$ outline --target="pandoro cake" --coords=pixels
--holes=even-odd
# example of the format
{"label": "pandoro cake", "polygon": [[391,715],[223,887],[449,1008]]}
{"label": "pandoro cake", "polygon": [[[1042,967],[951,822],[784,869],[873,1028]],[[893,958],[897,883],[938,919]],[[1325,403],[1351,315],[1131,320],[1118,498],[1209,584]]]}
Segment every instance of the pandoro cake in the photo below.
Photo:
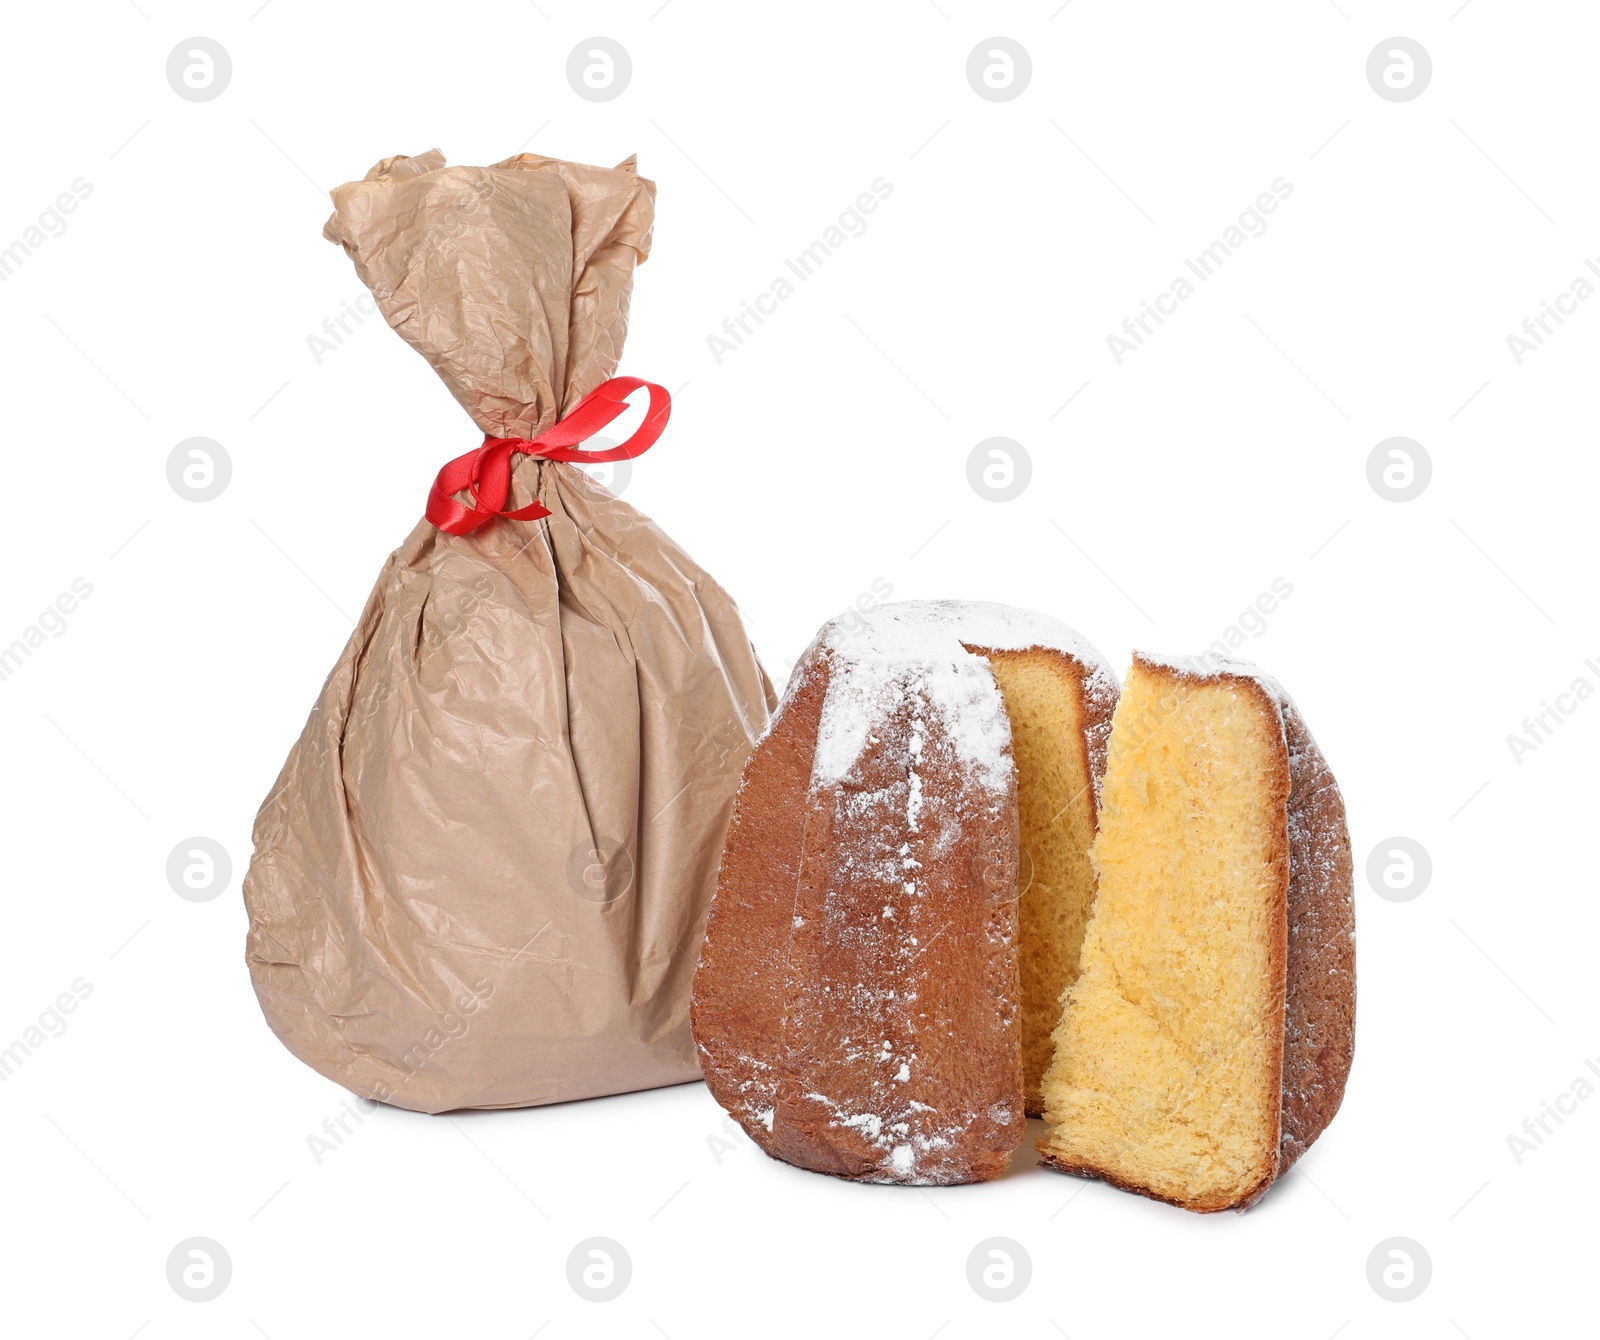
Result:
{"label": "pandoro cake", "polygon": [[797,665],[770,728],[749,759],[735,804],[693,990],[692,1030],[710,1092],[767,1153],[798,1166],[851,1179],[914,1184],[964,1183],[997,1176],[1025,1136],[1025,1114],[1038,1112],[1062,994],[1073,982],[1096,888],[1090,853],[1117,681],[1098,651],[1056,619],[995,604],[951,601],[893,603],[830,621]]}

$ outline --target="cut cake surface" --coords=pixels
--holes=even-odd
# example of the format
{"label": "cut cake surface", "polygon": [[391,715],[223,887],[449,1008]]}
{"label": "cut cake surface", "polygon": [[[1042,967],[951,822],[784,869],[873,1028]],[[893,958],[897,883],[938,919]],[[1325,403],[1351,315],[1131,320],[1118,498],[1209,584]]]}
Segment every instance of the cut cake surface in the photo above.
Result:
{"label": "cut cake surface", "polygon": [[1039,1146],[1046,1163],[1195,1210],[1242,1209],[1255,1202],[1323,1130],[1340,1103],[1353,1049],[1354,985],[1352,870],[1342,802],[1331,773],[1294,704],[1275,682],[1245,663],[1204,664],[1137,655],[1114,719],[1094,861],[1101,882],[1076,981],[1056,1033],[1055,1058],[1044,1082],[1045,1116],[1053,1128]]}

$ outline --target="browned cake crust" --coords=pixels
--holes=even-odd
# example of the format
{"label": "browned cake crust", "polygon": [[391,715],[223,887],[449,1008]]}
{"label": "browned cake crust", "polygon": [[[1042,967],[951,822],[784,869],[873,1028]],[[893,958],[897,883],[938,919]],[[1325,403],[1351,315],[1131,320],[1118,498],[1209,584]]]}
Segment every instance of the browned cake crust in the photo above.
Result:
{"label": "browned cake crust", "polygon": [[[1152,1199],[1201,1213],[1249,1209],[1282,1176],[1326,1128],[1341,1104],[1353,1056],[1355,995],[1353,865],[1344,805],[1332,772],[1292,699],[1275,682],[1255,673],[1223,673],[1282,723],[1282,751],[1272,765],[1285,776],[1285,823],[1279,856],[1272,863],[1282,871],[1281,915],[1271,952],[1271,971],[1281,986],[1272,1009],[1280,1018],[1279,1150],[1263,1164],[1260,1179],[1240,1195],[1188,1202],[1164,1196],[1100,1168],[1070,1162],[1041,1151],[1041,1164],[1061,1171],[1101,1180]],[[1167,675],[1172,682],[1215,678],[1136,656],[1149,672]]]}
{"label": "browned cake crust", "polygon": [[822,660],[794,671],[806,675],[798,690],[786,694],[765,735],[747,761],[725,841],[716,893],[708,918],[691,995],[691,1030],[710,1093],[766,1152],[775,1154],[773,1132],[766,1115],[776,1111],[779,1072],[774,1062],[783,1046],[787,990],[785,967],[795,908],[808,809],[795,799],[807,794],[829,669]]}
{"label": "browned cake crust", "polygon": [[[795,680],[768,734],[750,757],[734,811],[692,997],[691,1022],[709,1089],[766,1153],[801,1167],[854,1180],[948,1185],[997,1177],[1026,1134],[1017,1033],[1016,878],[1018,844],[1014,781],[1006,752],[1005,787],[978,785],[950,746],[933,700],[921,691],[916,667],[895,675],[892,707],[873,720],[867,745],[844,778],[819,784],[812,778],[818,733],[836,655],[819,641],[795,669]],[[985,663],[973,663],[999,713],[1001,699]]]}
{"label": "browned cake crust", "polygon": [[1111,674],[1098,674],[1080,659],[1068,658],[1079,679],[1082,709],[1083,739],[1088,771],[1094,783],[1093,797],[1097,823],[1099,795],[1105,771],[1113,718],[1119,695],[1119,683]]}
{"label": "browned cake crust", "polygon": [[1288,950],[1280,1176],[1293,1165],[1325,1129],[1341,1105],[1353,1057],[1356,986],[1352,855],[1343,801],[1333,774],[1294,703],[1285,696],[1282,705],[1292,787],[1288,808],[1291,866],[1288,894]]}

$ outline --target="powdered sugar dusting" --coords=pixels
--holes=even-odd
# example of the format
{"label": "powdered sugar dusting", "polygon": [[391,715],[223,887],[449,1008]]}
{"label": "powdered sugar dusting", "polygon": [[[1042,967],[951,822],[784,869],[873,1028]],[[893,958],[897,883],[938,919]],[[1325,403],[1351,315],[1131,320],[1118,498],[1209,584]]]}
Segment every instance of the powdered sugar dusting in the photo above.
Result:
{"label": "powdered sugar dusting", "polygon": [[[832,671],[817,750],[813,783],[826,784],[844,779],[868,743],[873,721],[886,717],[906,694],[925,698],[956,753],[992,791],[1002,791],[1010,784],[1010,724],[987,662],[968,647],[1002,650],[1053,649],[1075,660],[1083,669],[1085,694],[1103,708],[1102,734],[1109,732],[1109,710],[1118,694],[1118,679],[1107,660],[1076,631],[1050,616],[993,602],[913,601],[885,604],[865,612],[850,611],[824,626],[814,645],[829,655]],[[912,741],[914,770],[922,737]]]}
{"label": "powdered sugar dusting", "polygon": [[995,1175],[1024,1131],[1018,1077],[1004,1061],[1014,1015],[1017,830],[1010,721],[988,655],[1043,647],[1074,660],[1087,685],[1104,682],[1115,697],[1116,679],[1088,645],[1054,620],[994,605],[928,601],[847,613],[824,627],[791,676],[772,732],[801,732],[809,777],[803,796],[792,773],[761,796],[763,806],[807,806],[798,852],[763,896],[780,899],[785,945],[774,947],[782,1010],[772,1050],[771,1086],[740,1094],[740,1122],[773,1156],[866,1181],[939,1186]]}
{"label": "powdered sugar dusting", "polygon": [[1037,646],[1057,650],[1114,678],[1110,665],[1091,644],[1062,621],[1038,612],[985,601],[909,601],[880,605],[862,614],[852,612],[830,622],[818,637],[825,645],[853,656],[914,656],[921,651],[948,649],[950,642],[1007,650],[1023,650]]}
{"label": "powdered sugar dusting", "polygon": [[830,1125],[853,1130],[885,1156],[880,1167],[882,1175],[864,1180],[934,1187],[964,1180],[949,1161],[949,1152],[958,1150],[970,1132],[981,1136],[986,1125],[1006,1126],[1010,1121],[1010,1111],[1000,1104],[987,1113],[969,1113],[957,1118],[942,1117],[926,1104],[910,1099],[888,1116],[875,1112],[854,1112],[821,1092],[806,1092],[802,1098],[829,1111]]}
{"label": "powdered sugar dusting", "polygon": [[941,741],[987,790],[1006,791],[1011,779],[1010,723],[988,662],[966,651],[955,639],[941,638],[924,648],[881,652],[835,649],[818,735],[812,784],[828,785],[845,779],[870,742],[874,723],[893,716],[904,702],[912,708],[915,723],[910,744],[911,784],[908,818],[913,833],[921,800],[916,770],[928,737],[928,716],[936,717]]}
{"label": "powdered sugar dusting", "polygon": [[[920,601],[885,604],[866,612],[851,612],[825,625],[816,642],[830,655],[832,671],[817,749],[814,782],[826,784],[844,779],[868,743],[873,722],[891,713],[905,695],[924,698],[956,753],[991,789],[1002,790],[1010,783],[1009,724],[992,674],[983,658],[967,650],[968,645],[1010,651],[1044,646],[1068,654],[1085,668],[1087,690],[1115,693],[1116,679],[1109,665],[1089,643],[1063,623],[1045,615],[990,602]],[[919,734],[912,740],[913,768],[924,736]]]}

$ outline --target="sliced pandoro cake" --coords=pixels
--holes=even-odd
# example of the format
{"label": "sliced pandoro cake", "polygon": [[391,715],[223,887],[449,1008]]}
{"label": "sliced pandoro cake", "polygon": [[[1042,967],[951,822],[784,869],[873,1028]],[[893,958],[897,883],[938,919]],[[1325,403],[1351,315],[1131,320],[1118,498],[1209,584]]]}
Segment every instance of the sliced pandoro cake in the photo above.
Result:
{"label": "sliced pandoro cake", "polygon": [[1049,1132],[1038,1144],[1044,1163],[1196,1211],[1241,1210],[1254,1203],[1316,1139],[1339,1108],[1352,1056],[1355,994],[1352,865],[1343,803],[1332,773],[1294,704],[1276,683],[1248,663],[1199,659],[1183,662],[1137,654],[1115,713],[1092,858],[1100,881],[1076,981],[1067,995],[1042,1093]]}
{"label": "sliced pandoro cake", "polygon": [[998,1176],[1025,1138],[1025,1112],[1035,1112],[1062,991],[1072,979],[1095,888],[1088,852],[1096,827],[1096,791],[1118,685],[1107,663],[1071,629],[1042,615],[988,603],[944,601],[890,604],[830,621],[796,667],[768,733],[751,754],[736,801],[693,990],[691,1026],[712,1095],[770,1155],[805,1168],[855,1180],[920,1184],[970,1182]]}

